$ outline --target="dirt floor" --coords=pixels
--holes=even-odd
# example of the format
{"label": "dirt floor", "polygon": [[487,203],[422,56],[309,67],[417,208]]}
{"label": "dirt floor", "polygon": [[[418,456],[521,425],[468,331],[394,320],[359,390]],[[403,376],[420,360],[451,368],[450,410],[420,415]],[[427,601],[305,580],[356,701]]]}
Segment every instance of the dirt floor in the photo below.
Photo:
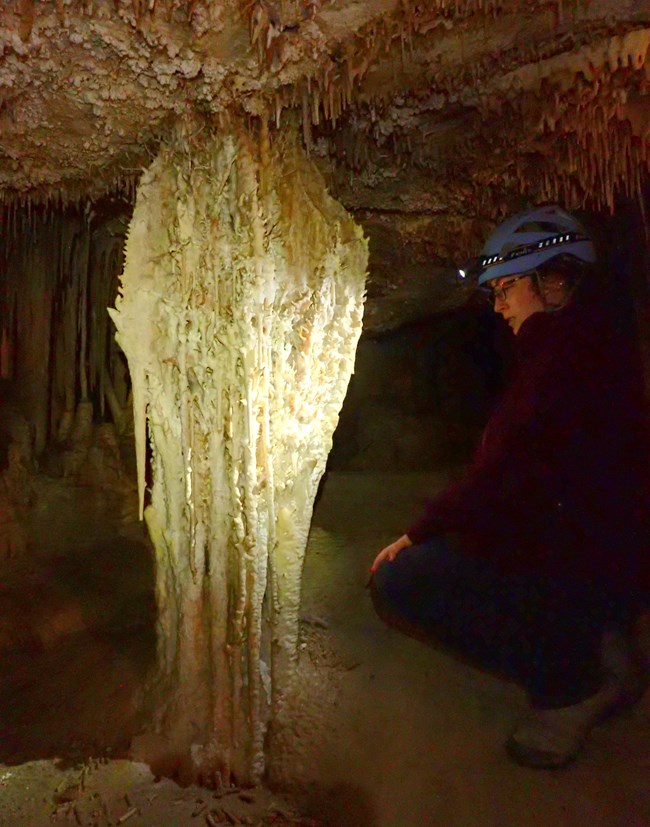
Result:
{"label": "dirt floor", "polygon": [[443,484],[435,475],[338,474],[330,474],[314,517],[305,570],[300,651],[300,678],[292,700],[292,723],[285,733],[283,757],[274,770],[282,791],[180,788],[170,780],[155,779],[144,765],[128,760],[128,744],[143,723],[137,712],[142,684],[154,652],[151,562],[142,527],[122,524],[119,501],[53,480],[40,482],[30,524],[30,556],[2,563],[6,572],[0,584],[0,827],[45,827],[52,824],[145,827],[182,827],[230,824],[374,827],[650,827],[650,696],[632,711],[595,729],[579,763],[561,772],[538,772],[511,765],[501,746],[526,703],[521,690],[384,626],[375,616],[365,586],[368,566],[377,550],[398,535],[409,520],[419,496]]}

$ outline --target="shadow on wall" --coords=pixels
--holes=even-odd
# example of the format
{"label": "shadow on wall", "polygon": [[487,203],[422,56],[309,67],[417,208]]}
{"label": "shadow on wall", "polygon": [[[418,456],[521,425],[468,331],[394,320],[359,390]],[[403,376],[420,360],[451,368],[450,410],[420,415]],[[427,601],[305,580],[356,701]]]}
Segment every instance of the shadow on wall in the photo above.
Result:
{"label": "shadow on wall", "polygon": [[511,352],[511,334],[486,305],[474,305],[411,325],[377,338],[362,337],[358,347],[354,373],[342,411],[328,465],[328,470],[358,470],[403,471],[430,470],[466,459],[481,431],[503,383],[503,374]]}
{"label": "shadow on wall", "polygon": [[[646,183],[643,192],[643,201],[620,197],[615,214],[595,217],[589,223],[590,230],[596,230],[597,249],[603,257],[602,266],[604,277],[603,284],[614,320],[621,330],[628,332],[636,339],[643,359],[646,386],[650,392],[650,221],[650,184]],[[643,211],[639,210],[639,203],[643,203]]]}
{"label": "shadow on wall", "polygon": [[307,813],[318,821],[322,827],[378,827],[377,814],[371,805],[367,792],[360,787],[352,784],[341,784],[331,788],[311,788],[307,799],[302,805]]}
{"label": "shadow on wall", "polygon": [[43,481],[29,515],[29,553],[25,557],[2,561],[3,574],[0,609],[0,762],[9,765],[56,757],[66,764],[92,756],[125,757],[132,736],[141,724],[140,694],[155,656],[153,573],[151,549],[141,525],[130,526],[130,531],[120,531],[114,518],[120,507],[119,499],[87,488],[65,485],[59,481]]}

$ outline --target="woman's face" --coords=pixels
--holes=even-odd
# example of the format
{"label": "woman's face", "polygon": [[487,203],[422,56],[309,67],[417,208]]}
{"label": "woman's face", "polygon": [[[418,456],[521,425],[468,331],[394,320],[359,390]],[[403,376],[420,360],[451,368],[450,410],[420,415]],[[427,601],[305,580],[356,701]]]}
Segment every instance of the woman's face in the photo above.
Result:
{"label": "woman's face", "polygon": [[534,287],[531,276],[516,275],[497,278],[488,283],[494,294],[494,311],[502,316],[516,335],[525,320],[534,313],[546,310],[543,299]]}

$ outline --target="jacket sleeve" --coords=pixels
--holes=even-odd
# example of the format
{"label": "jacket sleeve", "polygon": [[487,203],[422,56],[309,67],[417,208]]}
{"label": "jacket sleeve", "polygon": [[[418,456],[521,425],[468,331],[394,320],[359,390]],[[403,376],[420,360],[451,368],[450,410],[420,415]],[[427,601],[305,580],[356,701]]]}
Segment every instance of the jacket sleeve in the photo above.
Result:
{"label": "jacket sleeve", "polygon": [[486,457],[479,455],[460,478],[435,497],[426,501],[422,515],[404,531],[415,544],[423,542],[438,533],[447,532],[498,535],[521,520],[512,518],[517,514],[522,519],[526,513],[532,528],[532,511],[539,511],[543,506],[541,499],[552,501],[553,475],[551,467],[539,455],[537,451],[524,449],[522,444],[512,444],[504,447],[508,454]]}
{"label": "jacket sleeve", "polygon": [[414,543],[419,543],[440,532],[452,532],[499,536],[509,533],[534,530],[558,498],[559,471],[566,455],[566,441],[580,417],[578,412],[585,402],[570,359],[559,360],[539,346],[539,354],[516,378],[488,423],[473,461],[459,479],[434,498],[426,501],[423,513],[405,532]]}

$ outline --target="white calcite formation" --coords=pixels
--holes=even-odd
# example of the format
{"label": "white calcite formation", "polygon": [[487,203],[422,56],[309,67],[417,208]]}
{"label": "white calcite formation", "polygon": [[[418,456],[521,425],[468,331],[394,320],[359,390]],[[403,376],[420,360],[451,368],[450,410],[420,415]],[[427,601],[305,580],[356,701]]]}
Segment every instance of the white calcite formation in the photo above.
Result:
{"label": "white calcite formation", "polygon": [[279,719],[295,660],[301,573],[312,508],[352,369],[361,326],[368,247],[353,219],[327,193],[318,171],[305,157],[292,131],[270,142],[264,129],[256,136],[238,124],[215,131],[196,124],[177,131],[143,176],[128,236],[121,291],[112,314],[132,377],[141,506],[155,547],[158,613],[157,728],[181,762],[189,756],[195,777],[218,772],[223,779],[256,780],[264,770],[268,727]]}

